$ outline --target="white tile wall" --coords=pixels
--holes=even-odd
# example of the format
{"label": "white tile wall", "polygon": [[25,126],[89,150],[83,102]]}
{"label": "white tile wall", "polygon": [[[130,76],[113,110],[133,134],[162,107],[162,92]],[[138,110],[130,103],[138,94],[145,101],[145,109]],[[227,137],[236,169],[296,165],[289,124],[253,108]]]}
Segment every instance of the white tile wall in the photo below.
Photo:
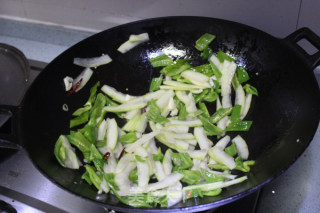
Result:
{"label": "white tile wall", "polygon": [[307,26],[308,27],[313,30],[316,34],[320,35],[320,1],[318,0],[302,0],[300,13],[298,25],[298,28]]}
{"label": "white tile wall", "polygon": [[0,0],[0,15],[11,16],[46,22],[50,22],[65,26],[81,27],[93,31],[99,31],[121,24],[141,19],[164,16],[185,15],[206,16],[230,20],[246,24],[257,28],[278,37],[283,37],[294,31],[297,25],[300,3],[301,0],[267,0],[248,0],[244,1],[234,0],[168,0],[90,0]]}
{"label": "white tile wall", "polygon": [[24,9],[23,8],[23,4],[21,0],[0,0],[0,14],[3,15],[8,15],[21,17],[25,17]]}

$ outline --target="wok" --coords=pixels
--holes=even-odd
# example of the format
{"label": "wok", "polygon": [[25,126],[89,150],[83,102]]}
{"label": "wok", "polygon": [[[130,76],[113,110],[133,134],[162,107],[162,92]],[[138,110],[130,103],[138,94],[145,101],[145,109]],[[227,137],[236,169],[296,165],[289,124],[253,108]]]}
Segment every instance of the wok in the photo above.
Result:
{"label": "wok", "polygon": [[[202,17],[165,17],[134,22],[112,28],[97,34],[80,42],[64,52],[51,62],[39,75],[28,90],[22,102],[19,107],[5,106],[0,107],[1,111],[8,111],[13,114],[11,135],[1,135],[1,142],[14,141],[26,149],[37,168],[48,178],[59,186],[72,193],[112,209],[125,212],[175,212],[179,210],[194,211],[201,211],[217,207],[232,202],[253,192],[272,180],[292,165],[308,146],[314,135],[319,122],[320,108],[320,97],[319,88],[312,70],[320,63],[320,51],[313,55],[309,55],[296,44],[302,37],[308,40],[320,50],[320,38],[306,28],[300,29],[283,39],[279,39],[251,27],[228,21]],[[103,83],[114,87],[122,92],[134,95],[141,95],[147,92],[150,80],[154,77],[159,75],[159,69],[151,67],[148,59],[162,51],[170,54],[175,58],[189,57],[195,59],[190,63],[195,66],[206,63],[194,47],[195,40],[205,33],[215,34],[216,38],[211,46],[216,54],[220,50],[224,51],[237,59],[237,63],[245,67],[251,78],[249,82],[259,90],[259,97],[254,98],[247,120],[253,120],[253,125],[249,132],[242,134],[248,144],[250,152],[250,158],[255,160],[256,164],[248,174],[248,180],[240,184],[224,189],[221,195],[214,197],[208,197],[187,200],[167,209],[135,209],[120,203],[111,195],[100,196],[97,200],[97,192],[95,188],[81,181],[82,170],[73,170],[62,168],[58,163],[53,154],[53,147],[59,135],[69,133],[69,122],[72,112],[83,105],[87,100],[91,86],[99,80]],[[74,57],[92,57],[101,55],[102,53],[109,54],[114,62],[97,68],[88,84],[77,93],[67,97],[62,80],[66,76],[76,77],[83,69],[72,63]],[[148,32],[150,37],[149,41],[138,46],[124,54],[117,52],[118,46],[128,39],[130,34],[138,34]],[[62,110],[62,104],[66,104],[70,107],[68,112]]]}

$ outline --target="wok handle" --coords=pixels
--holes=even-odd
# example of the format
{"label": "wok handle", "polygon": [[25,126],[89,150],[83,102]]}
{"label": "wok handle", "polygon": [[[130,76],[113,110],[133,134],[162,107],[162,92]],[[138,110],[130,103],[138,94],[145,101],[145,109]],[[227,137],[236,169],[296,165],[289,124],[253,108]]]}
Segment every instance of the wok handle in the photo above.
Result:
{"label": "wok handle", "polygon": [[22,147],[18,142],[18,135],[19,117],[20,107],[18,106],[0,105],[0,148],[17,149],[21,151]]}
{"label": "wok handle", "polygon": [[[297,30],[285,38],[288,42],[290,46],[294,48],[296,52],[298,52],[307,62],[312,69],[312,70],[316,68],[320,63],[320,37],[308,28],[305,27]],[[317,52],[311,55],[306,52],[302,47],[296,43],[303,39],[305,39],[310,42],[313,46],[317,48]]]}

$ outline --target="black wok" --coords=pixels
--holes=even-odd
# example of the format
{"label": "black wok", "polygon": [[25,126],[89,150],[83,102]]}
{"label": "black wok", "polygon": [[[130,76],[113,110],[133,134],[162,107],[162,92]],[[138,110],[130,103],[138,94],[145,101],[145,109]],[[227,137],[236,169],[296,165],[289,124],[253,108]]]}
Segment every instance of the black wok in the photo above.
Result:
{"label": "black wok", "polygon": [[[320,97],[319,88],[312,70],[319,64],[320,52],[310,56],[296,44],[300,39],[305,38],[320,50],[320,38],[306,28],[300,29],[284,39],[278,39],[256,29],[237,23],[216,19],[200,17],[170,17],[145,20],[119,26],[97,34],[75,45],[60,55],[43,70],[28,90],[20,106],[16,108],[1,105],[3,111],[8,110],[13,112],[13,134],[8,137],[2,136],[2,141],[14,140],[26,148],[32,161],[43,174],[59,186],[75,194],[115,210],[129,212],[138,212],[147,211],[151,212],[184,210],[193,211],[199,211],[214,208],[236,200],[253,192],[279,175],[295,162],[312,140],[319,122],[320,108]],[[260,97],[254,98],[253,105],[248,115],[248,120],[253,120],[253,125],[250,131],[242,135],[249,145],[250,153],[250,159],[256,160],[256,164],[248,175],[248,180],[241,184],[224,189],[221,195],[214,197],[205,197],[197,200],[192,199],[168,209],[134,209],[120,203],[111,195],[107,195],[96,201],[97,192],[95,188],[85,183],[80,184],[83,171],[76,171],[62,168],[56,160],[53,154],[53,147],[59,135],[69,133],[68,127],[72,112],[84,104],[88,97],[89,89],[96,81],[100,80],[102,84],[108,84],[123,92],[127,92],[134,95],[141,95],[147,92],[150,81],[153,77],[159,75],[159,70],[152,67],[147,60],[151,55],[160,51],[171,51],[177,58],[186,56],[194,59],[191,65],[199,65],[206,62],[199,57],[199,53],[194,47],[194,42],[204,33],[211,33],[216,35],[216,39],[211,46],[215,52],[222,50],[235,57],[238,64],[245,66],[251,78],[250,83],[258,89]],[[62,79],[66,76],[76,77],[82,69],[72,63],[74,57],[94,57],[103,53],[109,54],[114,61],[110,64],[98,67],[89,83],[79,92],[68,97],[65,92]],[[130,34],[138,34],[148,31],[151,41],[141,44],[124,55],[116,51],[120,44],[127,40]],[[66,104],[70,107],[68,113],[62,110],[62,104]]]}

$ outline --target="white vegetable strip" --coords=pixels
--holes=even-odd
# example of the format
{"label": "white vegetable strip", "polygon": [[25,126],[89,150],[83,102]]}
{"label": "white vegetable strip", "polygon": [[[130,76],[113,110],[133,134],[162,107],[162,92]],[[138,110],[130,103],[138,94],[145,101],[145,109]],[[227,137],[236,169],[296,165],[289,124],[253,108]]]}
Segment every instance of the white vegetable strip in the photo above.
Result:
{"label": "white vegetable strip", "polygon": [[162,95],[166,93],[168,91],[162,90],[156,90],[158,91],[150,92],[142,96],[136,97],[136,99],[142,99],[147,102],[151,101],[153,99],[159,99]]}
{"label": "white vegetable strip", "polygon": [[[155,161],[153,159],[153,154],[156,154],[157,153],[157,149],[154,138],[150,140],[149,139],[149,143],[147,148],[148,156],[149,157],[148,160],[148,164],[150,168],[149,169],[149,175],[152,176],[155,172]],[[145,146],[147,144],[146,142]]]}
{"label": "white vegetable strip", "polygon": [[[169,81],[164,81],[163,84],[169,86],[173,87],[175,91],[176,90],[189,90],[187,91],[191,90],[194,90],[203,89],[207,87],[200,86],[189,84],[184,83],[171,80]],[[160,86],[160,90],[162,87],[163,86]]]}
{"label": "white vegetable strip", "polygon": [[206,156],[208,151],[206,150],[205,150],[201,149],[203,150],[199,150],[187,151],[187,152],[190,156],[191,158],[196,159],[202,161]]}
{"label": "white vegetable strip", "polygon": [[234,179],[238,176],[236,175],[228,174],[223,172],[215,171],[208,168],[207,167],[207,171],[208,171],[212,173],[226,178],[230,179]]}
{"label": "white vegetable strip", "polygon": [[166,126],[161,129],[166,130],[167,130],[177,133],[188,133],[189,130],[189,126],[183,125],[170,125]]}
{"label": "white vegetable strip", "polygon": [[144,193],[146,192],[145,187],[140,187],[136,185],[134,185],[129,188],[124,189],[126,190],[117,191],[118,195],[121,196],[126,196],[135,195],[139,194]]}
{"label": "white vegetable strip", "polygon": [[218,95],[216,102],[216,110],[220,109],[222,106],[219,96]]}
{"label": "white vegetable strip", "polygon": [[98,57],[86,58],[74,58],[73,63],[80,66],[85,67],[91,68],[92,67],[98,67],[98,66],[110,63],[112,60],[109,55],[105,54],[103,55]]}
{"label": "white vegetable strip", "polygon": [[143,34],[135,35],[130,35],[129,40],[120,45],[120,46],[117,50],[122,53],[125,53],[138,45],[149,40],[149,36],[148,33],[141,33]]}
{"label": "white vegetable strip", "polygon": [[189,120],[170,120],[168,123],[168,125],[180,125],[184,126],[193,127],[202,126],[202,123],[200,119],[196,118],[195,119]]}
{"label": "white vegetable strip", "polygon": [[183,91],[176,91],[176,95],[179,99],[181,101],[186,105],[189,104],[189,100],[190,102],[188,95],[187,97],[187,93]]}
{"label": "white vegetable strip", "polygon": [[192,84],[206,88],[210,88],[211,87],[209,83],[209,77],[201,73],[194,71],[188,70],[181,73],[181,76],[190,81]]}
{"label": "white vegetable strip", "polygon": [[126,152],[130,153],[135,151],[138,147],[142,145],[146,142],[150,140],[160,133],[160,131],[158,130],[151,132],[147,134],[142,135],[142,137],[138,139],[138,140],[131,144],[125,149],[126,151]]}
{"label": "white vegetable strip", "polygon": [[224,150],[229,143],[231,139],[230,136],[226,136],[222,138],[216,143],[215,147],[219,147],[220,149]]}
{"label": "white vegetable strip", "polygon": [[211,158],[209,158],[208,163],[209,164],[216,164],[218,163]]}
{"label": "white vegetable strip", "polygon": [[66,168],[75,169],[80,169],[78,168],[82,165],[76,154],[73,150],[72,146],[71,146],[69,141],[66,136],[62,135],[60,135],[60,137],[62,140],[62,146],[66,148],[64,148],[66,152],[65,157],[65,166]]}
{"label": "white vegetable strip", "polygon": [[208,141],[210,145],[210,147],[213,147],[214,143],[208,138]]}
{"label": "white vegetable strip", "polygon": [[123,149],[123,145],[121,143],[117,143],[117,144],[114,150],[113,151],[115,158],[118,159]]}
{"label": "white vegetable strip", "polygon": [[130,188],[130,184],[129,175],[132,170],[136,167],[136,162],[130,162],[128,163],[127,163],[125,168],[119,173],[116,173],[114,179],[116,184],[120,189],[120,191],[125,191],[129,189]]}
{"label": "white vegetable strip", "polygon": [[137,133],[141,133],[145,132],[145,130],[147,126],[148,121],[146,113],[144,113],[140,115],[140,119],[138,125],[136,125],[135,130]]}
{"label": "white vegetable strip", "polygon": [[196,139],[198,142],[200,149],[205,150],[209,150],[210,146],[207,136],[203,127],[195,127],[194,130],[194,135]]}
{"label": "white vegetable strip", "polygon": [[116,169],[117,165],[117,163],[115,158],[115,154],[111,152],[110,151],[110,155],[108,159],[108,164],[105,163],[104,166],[103,171],[104,169],[104,172],[108,174],[109,173],[114,173]]}
{"label": "white vegetable strip", "polygon": [[[166,195],[168,199],[167,201],[168,203],[168,207],[169,207],[181,201],[182,197],[182,185],[179,181],[164,189],[161,189],[159,190],[148,192],[149,196],[150,195],[158,197],[162,197]],[[146,188],[144,187],[133,186],[127,191],[120,191],[117,193],[121,196],[126,196],[135,195],[143,193],[147,193]]]}
{"label": "white vegetable strip", "polygon": [[[172,97],[169,101],[168,108],[166,109],[170,111],[170,116],[176,116],[178,113],[179,112],[177,108],[176,103]],[[163,114],[161,115],[165,116],[165,114]]]}
{"label": "white vegetable strip", "polygon": [[241,107],[241,115],[243,114],[245,109],[244,110],[245,100],[245,93],[242,86],[240,84],[236,89],[235,94],[236,92],[235,97],[235,105],[240,105]]}
{"label": "white vegetable strip", "polygon": [[243,138],[239,135],[236,136],[236,137],[232,139],[232,142],[235,142],[239,156],[244,160],[248,159],[249,155],[249,152],[247,144]]}
{"label": "white vegetable strip", "polygon": [[144,147],[141,146],[137,148],[134,152],[135,155],[138,155],[144,158],[148,156],[148,152],[147,151]]}
{"label": "white vegetable strip", "polygon": [[190,91],[188,95],[189,101],[188,105],[186,105],[186,110],[188,113],[192,113],[197,111],[197,109],[195,101],[193,96],[191,92]]}
{"label": "white vegetable strip", "polygon": [[115,119],[114,118],[112,119],[107,119],[106,123],[108,131],[107,132],[107,146],[112,150],[114,150],[116,146],[118,137],[118,127]]}
{"label": "white vegetable strip", "polygon": [[104,139],[105,137],[106,132],[107,128],[107,124],[106,120],[103,120],[100,124],[98,128],[97,140],[100,141]]}
{"label": "white vegetable strip", "polygon": [[[110,146],[107,141],[108,139],[108,137],[104,136],[105,137],[101,140],[105,140],[106,142],[105,146],[103,147],[99,147],[98,150],[103,154],[105,154],[107,152],[114,153],[117,158],[118,153],[122,151],[122,144],[116,142],[116,145],[114,149],[112,150]],[[110,134],[113,136],[109,136],[112,139],[109,139],[109,141],[114,143],[114,141],[117,141],[117,137],[118,139],[120,133],[116,133],[118,132],[119,132],[119,128],[117,126],[117,131],[115,131],[116,134],[115,135],[112,131],[108,134]],[[108,128],[108,122],[110,122],[111,121],[106,121],[105,125],[107,129]],[[109,119],[108,119],[106,120],[111,120]],[[116,128],[114,127],[113,127],[111,128]],[[105,131],[109,132],[107,130]]]}
{"label": "white vegetable strip", "polygon": [[182,174],[175,172],[168,176],[164,179],[161,181],[155,183],[149,184],[146,191],[148,192],[153,191],[154,191],[168,187],[174,184],[183,178],[183,174]]}
{"label": "white vegetable strip", "polygon": [[182,189],[182,184],[178,181],[173,185],[169,186],[166,191],[168,192],[166,193],[168,198],[167,203],[168,203],[168,207],[172,206],[176,204],[182,200],[182,194],[183,196]]}
{"label": "white vegetable strip", "polygon": [[157,126],[153,121],[149,121],[149,125],[152,131],[160,130],[163,129],[162,125],[161,124],[157,124]]}
{"label": "white vegetable strip", "polygon": [[76,92],[77,92],[83,88],[90,79],[93,73],[93,71],[89,68],[85,68],[80,74],[80,75],[75,78],[73,82],[73,88],[80,80],[81,78],[82,80],[79,86],[76,90]]}
{"label": "white vegetable strip", "polygon": [[125,153],[119,161],[116,167],[115,172],[116,173],[121,173],[128,165],[134,158],[134,155],[132,154],[127,153],[126,155]]}
{"label": "white vegetable strip", "polygon": [[193,167],[189,170],[195,170],[200,171],[200,166],[201,160],[197,159],[194,158],[193,161]]}
{"label": "white vegetable strip", "polygon": [[212,147],[214,148],[209,149],[208,153],[211,158],[215,161],[226,166],[230,169],[234,169],[236,166],[236,164],[233,158],[221,149],[222,148],[216,147]]}
{"label": "white vegetable strip", "polygon": [[169,76],[165,75],[165,76],[164,80],[167,81],[171,81],[173,79]]}
{"label": "white vegetable strip", "polygon": [[103,85],[101,89],[101,91],[105,93],[105,94],[109,96],[114,100],[120,103],[124,103],[135,98],[134,96],[131,96],[127,94],[124,94],[118,91],[114,88],[110,86],[106,85]]}
{"label": "white vegetable strip", "polygon": [[111,190],[110,189],[105,179],[103,178],[102,177],[102,181],[100,185],[101,189],[106,193],[107,193]]}
{"label": "white vegetable strip", "polygon": [[247,114],[250,108],[252,99],[252,94],[247,94],[245,100],[245,104],[243,108],[244,109],[241,115],[241,119],[243,119]]}
{"label": "white vegetable strip", "polygon": [[194,98],[193,97],[192,93],[189,93],[187,96],[186,92],[182,91],[176,91],[176,93],[175,93],[179,100],[180,100],[184,103],[186,107],[186,111],[189,113],[195,112],[197,111],[197,107],[196,107]]}
{"label": "white vegetable strip", "polygon": [[165,117],[168,117],[170,113],[171,118],[173,116],[179,115],[178,114],[178,110],[176,106],[175,101],[173,99],[173,97],[169,99],[168,105],[165,106],[162,110],[161,115]]}
{"label": "white vegetable strip", "polygon": [[213,54],[212,54],[210,58],[208,59],[213,62],[218,69],[221,70],[221,64],[218,58]]}
{"label": "white vegetable strip", "polygon": [[165,134],[170,137],[177,139],[186,140],[191,140],[195,138],[195,136],[191,133],[178,133],[170,131],[165,130],[161,130],[161,133]]}
{"label": "white vegetable strip", "polygon": [[203,89],[200,89],[196,90],[190,90],[191,93],[196,94],[200,94],[202,91],[203,93]]}
{"label": "white vegetable strip", "polygon": [[130,35],[129,40],[130,42],[143,41],[149,40],[149,36],[148,33],[142,33],[138,35],[131,34],[133,35]]}
{"label": "white vegetable strip", "polygon": [[164,168],[161,162],[159,161],[155,161],[155,175],[158,181],[162,181],[167,176],[164,171]]}
{"label": "white vegetable strip", "polygon": [[200,163],[200,168],[205,169],[205,170],[208,169],[208,161],[209,157],[207,155]]}
{"label": "white vegetable strip", "polygon": [[228,96],[222,96],[222,106],[223,108],[227,108],[232,107],[231,95],[226,95]]}
{"label": "white vegetable strip", "polygon": [[217,124],[217,125],[220,129],[225,130],[228,125],[230,122],[230,120],[228,116],[226,116],[220,120]]}
{"label": "white vegetable strip", "polygon": [[158,149],[155,142],[154,138],[150,140],[149,139],[149,143],[147,148],[151,154],[156,154],[158,150]]}
{"label": "white vegetable strip", "polygon": [[148,118],[147,120],[146,113],[141,114],[139,113],[134,116],[134,117],[129,120],[128,121],[122,128],[125,131],[130,132],[135,131],[139,133],[143,133],[145,131],[147,124]]}
{"label": "white vegetable strip", "polygon": [[[168,90],[183,91],[189,91],[191,93],[198,94],[202,92],[204,90],[202,89],[190,89],[190,90],[186,88],[177,87],[175,86],[161,85],[160,88],[162,90]],[[189,85],[191,85],[190,83]]]}
{"label": "white vegetable strip", "polygon": [[169,101],[172,97],[173,99],[174,93],[172,90],[169,90],[165,92],[156,102],[157,106],[158,106],[162,109],[164,109],[169,103]]}
{"label": "white vegetable strip", "polygon": [[216,76],[214,75],[209,78],[209,83],[211,87],[216,88],[217,86],[214,82],[213,80],[217,80]]}
{"label": "white vegetable strip", "polygon": [[131,119],[138,114],[140,114],[140,110],[139,109],[136,109],[126,112],[124,116],[122,116],[126,119]]}
{"label": "white vegetable strip", "polygon": [[184,191],[188,191],[194,189],[199,189],[203,191],[209,191],[214,190],[220,188],[228,187],[228,186],[240,183],[248,179],[247,176],[244,176],[233,180],[222,182],[222,181],[206,184],[201,184],[197,185],[187,186],[183,188]]}
{"label": "white vegetable strip", "polygon": [[[194,146],[196,146],[198,143],[199,142],[195,139],[184,139],[184,141],[190,145]],[[190,148],[191,146],[188,147]]]}
{"label": "white vegetable strip", "polygon": [[174,102],[173,95],[169,100],[168,104],[164,107],[161,113],[162,116],[167,117],[169,114],[169,112],[171,116],[176,116],[178,113],[178,109],[177,109],[175,101]]}
{"label": "white vegetable strip", "polygon": [[171,153],[172,153],[171,149],[168,149],[165,153],[163,160],[163,167],[165,175],[167,176],[171,174],[172,168],[173,167],[172,164]]}
{"label": "white vegetable strip", "polygon": [[174,148],[179,152],[183,152],[187,150],[188,150],[189,146],[189,144],[183,140],[175,139],[168,136],[166,136],[169,143],[174,145]]}
{"label": "white vegetable strip", "polygon": [[[175,100],[174,101],[173,97],[171,97],[168,104],[168,109],[173,110],[177,110]],[[172,114],[171,116],[173,116]]]}
{"label": "white vegetable strip", "polygon": [[148,158],[146,158],[146,162],[147,162],[149,169],[149,177],[152,177],[154,175],[155,171],[155,166],[153,158],[153,156],[149,154]]}
{"label": "white vegetable strip", "polygon": [[175,139],[170,137],[168,137],[164,134],[160,134],[156,136],[156,138],[157,140],[170,148],[175,150],[179,152],[184,152],[188,150],[189,144],[184,141]]}
{"label": "white vegetable strip", "polygon": [[191,145],[190,144],[187,151],[194,151],[195,150],[195,146]]}
{"label": "white vegetable strip", "polygon": [[236,70],[237,66],[234,62],[231,62],[227,60],[224,60],[223,65],[223,67],[221,71],[222,75],[221,80],[220,78],[221,90],[221,95],[223,96],[227,96],[231,94],[231,83]]}
{"label": "white vegetable strip", "polygon": [[65,85],[65,90],[68,91],[72,88],[73,84],[73,78],[69,77],[70,76],[66,76],[63,80]]}
{"label": "white vegetable strip", "polygon": [[136,160],[137,166],[138,182],[138,186],[141,187],[146,187],[148,185],[149,181],[149,167],[146,161],[143,162],[137,161]]}
{"label": "white vegetable strip", "polygon": [[121,129],[120,129],[119,125],[118,127],[118,137],[119,139],[122,135],[127,134]]}
{"label": "white vegetable strip", "polygon": [[104,107],[104,111],[105,110],[109,112],[125,112],[130,111],[136,109],[140,109],[146,106],[147,104],[148,103],[140,100],[132,100],[134,101],[129,101],[120,105],[114,106],[108,106]]}

